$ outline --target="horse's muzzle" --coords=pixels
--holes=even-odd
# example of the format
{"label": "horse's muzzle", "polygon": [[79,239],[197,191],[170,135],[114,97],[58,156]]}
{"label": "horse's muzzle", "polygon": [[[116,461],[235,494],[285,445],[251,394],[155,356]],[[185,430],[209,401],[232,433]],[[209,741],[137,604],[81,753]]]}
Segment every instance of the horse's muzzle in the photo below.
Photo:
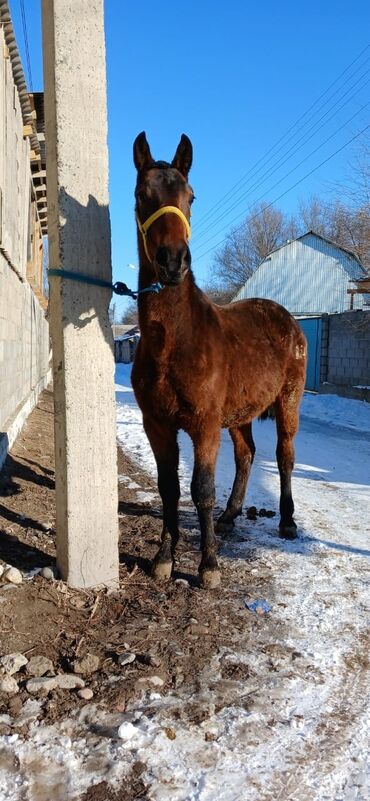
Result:
{"label": "horse's muzzle", "polygon": [[191,259],[190,250],[186,244],[179,247],[171,247],[163,246],[158,249],[156,254],[155,261],[157,267],[159,280],[164,284],[169,285],[178,285],[183,281],[191,265]]}

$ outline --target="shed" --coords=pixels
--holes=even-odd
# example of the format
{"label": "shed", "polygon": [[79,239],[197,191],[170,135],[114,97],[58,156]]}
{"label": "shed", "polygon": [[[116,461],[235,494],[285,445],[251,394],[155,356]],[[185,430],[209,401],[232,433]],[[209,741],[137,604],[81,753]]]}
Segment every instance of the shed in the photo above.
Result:
{"label": "shed", "polygon": [[[313,231],[310,231],[294,240],[288,241],[269,254],[235,296],[234,300],[256,297],[272,299],[285,307],[295,316],[318,315],[344,312],[350,308],[350,297],[347,291],[360,280],[366,278],[367,274],[356,255]],[[353,301],[353,308],[360,309],[366,307],[366,295],[357,293]]]}
{"label": "shed", "polygon": [[136,349],[140,336],[139,328],[138,325],[121,325],[113,324],[112,329],[113,329],[115,362],[129,363],[133,362]]}

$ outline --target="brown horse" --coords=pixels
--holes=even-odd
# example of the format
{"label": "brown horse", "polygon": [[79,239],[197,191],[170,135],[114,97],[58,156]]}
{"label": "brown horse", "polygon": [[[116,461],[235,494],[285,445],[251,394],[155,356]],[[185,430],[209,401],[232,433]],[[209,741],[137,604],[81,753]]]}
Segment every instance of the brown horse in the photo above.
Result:
{"label": "brown horse", "polygon": [[297,323],[283,307],[269,300],[251,299],[220,307],[211,302],[195,283],[191,268],[191,257],[188,245],[190,210],[194,195],[187,178],[192,162],[192,144],[183,134],[172,163],[153,160],[144,131],[134,142],[134,160],[138,173],[136,191],[136,212],[140,266],[139,283],[139,319],[141,336],[132,373],[133,388],[143,415],[143,423],[157,463],[159,491],[163,502],[163,528],[161,544],[153,564],[153,575],[160,578],[170,577],[173,568],[175,549],[179,537],[178,520],[179,483],[177,434],[181,428],[190,435],[194,448],[194,468],[191,485],[192,498],[199,516],[202,556],[199,569],[201,585],[214,588],[220,581],[213,518],[215,495],[214,478],[221,428],[228,428],[234,444],[236,473],[231,493],[225,510],[217,522],[220,530],[231,528],[236,517],[241,514],[248,477],[255,452],[251,422],[273,405],[277,427],[277,460],[280,476],[280,535],[289,538],[296,537],[296,525],[293,518],[294,507],[291,490],[291,477],[294,461],[293,439],[298,429],[299,407],[304,387],[306,368],[306,340]]}

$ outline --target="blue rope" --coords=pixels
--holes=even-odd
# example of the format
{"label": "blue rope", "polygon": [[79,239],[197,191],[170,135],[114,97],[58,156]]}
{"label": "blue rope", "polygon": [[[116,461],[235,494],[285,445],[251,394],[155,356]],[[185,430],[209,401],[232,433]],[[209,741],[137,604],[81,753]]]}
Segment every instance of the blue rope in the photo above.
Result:
{"label": "blue rope", "polygon": [[62,269],[48,268],[48,277],[59,277],[92,285],[111,289],[116,294],[123,296],[128,296],[137,299],[138,295],[141,294],[151,292],[158,293],[163,289],[163,285],[159,282],[154,283],[149,286],[135,292],[128,288],[126,284],[118,281],[114,284],[106,280],[87,275],[69,271]]}

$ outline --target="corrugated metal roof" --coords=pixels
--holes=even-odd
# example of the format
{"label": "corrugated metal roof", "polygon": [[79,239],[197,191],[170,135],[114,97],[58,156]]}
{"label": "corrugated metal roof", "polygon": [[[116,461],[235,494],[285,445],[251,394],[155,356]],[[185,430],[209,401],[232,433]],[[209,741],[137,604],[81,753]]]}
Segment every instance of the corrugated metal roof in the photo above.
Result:
{"label": "corrugated metal roof", "polygon": [[[329,240],[312,232],[308,232],[300,237],[285,244],[270,254],[236,295],[234,300],[255,297],[262,297],[274,300],[287,308],[292,314],[299,315],[333,313],[348,310],[350,302],[347,292],[349,283],[365,277],[366,273],[356,257],[350,252],[336,245]],[[363,295],[357,295],[354,302],[354,308],[362,308],[365,304]]]}
{"label": "corrugated metal roof", "polygon": [[304,241],[312,247],[315,247],[315,240],[321,240],[324,244],[326,254],[330,252],[331,247],[335,251],[339,251],[347,256],[347,258],[340,257],[341,266],[345,269],[351,279],[356,280],[366,276],[366,271],[357,256],[351,251],[339,245],[327,238],[320,235],[313,231],[309,231],[297,239],[297,241]]}
{"label": "corrugated metal roof", "polygon": [[352,251],[339,245],[332,240],[310,229],[310,230],[301,235],[300,236],[290,240],[288,240],[277,247],[267,255],[271,255],[292,242],[301,240],[310,235],[312,235],[325,242],[330,244],[334,247],[341,250],[346,253],[354,259],[360,266],[362,271],[366,272],[360,260],[356,254]]}

